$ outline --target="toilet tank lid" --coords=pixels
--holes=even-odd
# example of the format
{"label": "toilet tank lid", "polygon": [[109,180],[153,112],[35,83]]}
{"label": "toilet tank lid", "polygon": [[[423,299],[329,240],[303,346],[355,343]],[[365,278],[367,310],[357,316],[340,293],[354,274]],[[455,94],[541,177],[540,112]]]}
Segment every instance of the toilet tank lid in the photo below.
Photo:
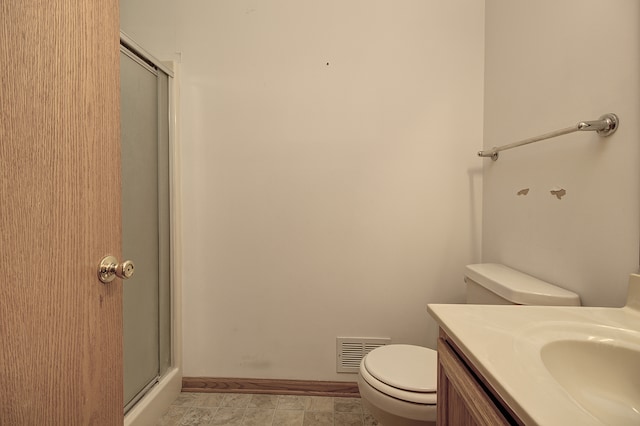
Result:
{"label": "toilet tank lid", "polygon": [[560,306],[580,306],[580,297],[575,293],[500,264],[492,263],[484,264],[474,264],[466,266],[465,276],[480,285],[509,301],[513,303],[525,305]]}

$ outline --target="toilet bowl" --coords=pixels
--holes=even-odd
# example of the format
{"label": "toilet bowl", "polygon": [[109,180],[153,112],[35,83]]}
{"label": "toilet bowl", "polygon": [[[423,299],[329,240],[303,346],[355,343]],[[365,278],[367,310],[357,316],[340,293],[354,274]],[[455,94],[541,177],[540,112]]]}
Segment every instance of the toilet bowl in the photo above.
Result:
{"label": "toilet bowl", "polygon": [[[383,426],[420,426],[435,425],[436,417],[437,363],[437,352],[431,349],[412,345],[400,344],[393,344],[374,349],[362,358],[358,375],[358,385],[362,403]],[[580,305],[580,300],[577,294],[540,280],[500,264],[478,264],[466,266],[465,279],[467,286],[467,303],[483,304]]]}
{"label": "toilet bowl", "polygon": [[358,385],[362,403],[382,425],[405,426],[435,425],[436,411],[437,353],[430,349],[412,345],[397,344],[380,347],[372,351],[362,359],[358,376]]}

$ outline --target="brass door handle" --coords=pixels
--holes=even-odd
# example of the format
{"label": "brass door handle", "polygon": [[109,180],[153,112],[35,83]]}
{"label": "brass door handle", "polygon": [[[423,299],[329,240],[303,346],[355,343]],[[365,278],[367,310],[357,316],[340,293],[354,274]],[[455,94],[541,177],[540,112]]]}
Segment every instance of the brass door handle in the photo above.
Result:
{"label": "brass door handle", "polygon": [[116,276],[122,279],[128,279],[133,275],[135,267],[133,262],[128,260],[121,263],[118,263],[117,259],[113,256],[107,256],[102,259],[98,268],[98,278],[103,283],[110,283]]}

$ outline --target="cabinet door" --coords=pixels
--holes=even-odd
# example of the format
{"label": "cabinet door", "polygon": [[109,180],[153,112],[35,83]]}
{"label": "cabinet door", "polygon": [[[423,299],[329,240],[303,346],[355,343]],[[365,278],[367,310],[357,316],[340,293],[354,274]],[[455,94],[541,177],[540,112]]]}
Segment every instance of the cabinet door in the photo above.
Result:
{"label": "cabinet door", "polygon": [[0,81],[0,257],[2,268],[0,275],[0,425],[122,425],[122,282],[118,279],[104,285],[97,279],[97,269],[102,257],[110,253],[121,260],[119,82],[119,14],[117,1],[6,0],[0,8],[0,50],[2,69]]}
{"label": "cabinet door", "polygon": [[469,426],[495,426],[511,424],[496,406],[490,397],[445,340],[441,337],[438,341],[438,384],[437,425],[442,426],[458,426],[462,425]]}

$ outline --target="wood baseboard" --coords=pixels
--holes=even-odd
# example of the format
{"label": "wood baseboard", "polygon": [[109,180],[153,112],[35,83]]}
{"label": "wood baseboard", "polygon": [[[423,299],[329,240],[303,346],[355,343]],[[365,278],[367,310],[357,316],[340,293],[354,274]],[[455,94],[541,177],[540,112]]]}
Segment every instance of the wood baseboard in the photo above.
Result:
{"label": "wood baseboard", "polygon": [[199,377],[182,377],[182,392],[234,393],[270,394],[347,397],[360,397],[357,382],[317,381],[293,380],[265,379],[225,378]]}

